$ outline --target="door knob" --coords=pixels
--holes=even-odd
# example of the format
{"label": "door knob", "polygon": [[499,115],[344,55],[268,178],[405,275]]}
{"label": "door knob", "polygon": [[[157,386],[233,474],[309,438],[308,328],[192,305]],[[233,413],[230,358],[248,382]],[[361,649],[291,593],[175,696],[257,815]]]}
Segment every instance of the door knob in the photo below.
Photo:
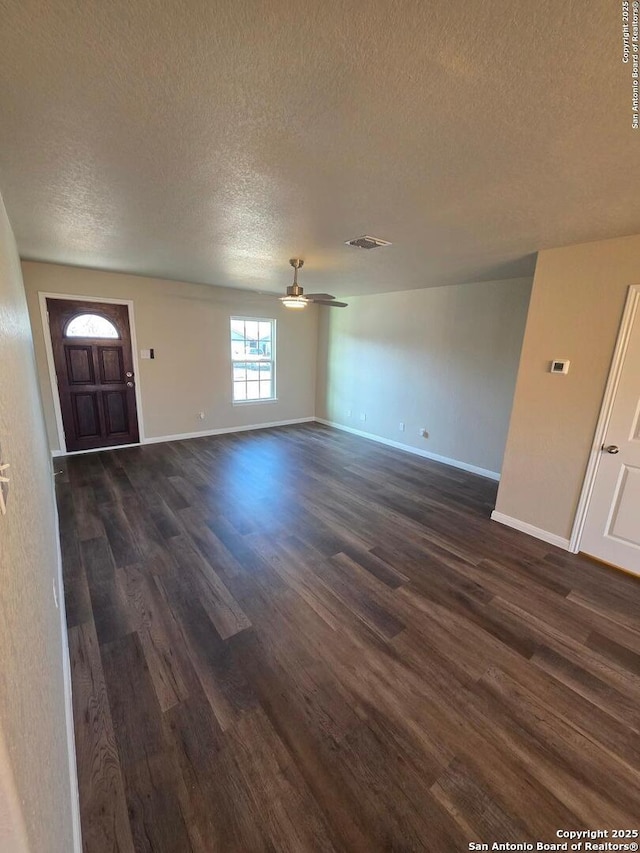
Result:
{"label": "door knob", "polygon": [[130,388],[134,387],[134,383],[132,381],[128,381],[126,384],[126,386]]}
{"label": "door knob", "polygon": [[602,450],[610,454],[615,454],[619,453],[619,447],[615,445],[606,445],[608,446],[603,445]]}
{"label": "door knob", "polygon": [[133,377],[133,373],[131,372],[126,372],[125,376],[128,378],[132,378]]}

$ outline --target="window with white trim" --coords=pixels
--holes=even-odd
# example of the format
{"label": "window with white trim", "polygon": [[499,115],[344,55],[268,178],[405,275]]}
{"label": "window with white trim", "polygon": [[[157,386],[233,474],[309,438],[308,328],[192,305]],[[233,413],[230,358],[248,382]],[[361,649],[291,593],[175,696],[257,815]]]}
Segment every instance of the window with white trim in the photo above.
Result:
{"label": "window with white trim", "polygon": [[276,399],[275,378],[275,331],[276,321],[272,319],[231,317],[230,324],[232,372],[232,398],[234,403],[258,402]]}

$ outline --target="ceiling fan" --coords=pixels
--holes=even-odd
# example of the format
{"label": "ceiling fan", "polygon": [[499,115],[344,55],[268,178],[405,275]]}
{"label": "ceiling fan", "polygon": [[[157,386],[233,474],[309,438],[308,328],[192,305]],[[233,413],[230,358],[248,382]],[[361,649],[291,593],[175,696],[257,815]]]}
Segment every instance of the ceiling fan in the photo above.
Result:
{"label": "ceiling fan", "polygon": [[299,269],[304,265],[304,260],[297,258],[293,258],[288,261],[294,269],[294,277],[293,284],[287,288],[285,296],[279,299],[286,308],[299,309],[305,308],[307,304],[311,303],[325,305],[332,307],[347,307],[347,303],[335,301],[335,297],[329,294],[323,293],[313,293],[305,296],[302,287],[298,285],[297,277]]}

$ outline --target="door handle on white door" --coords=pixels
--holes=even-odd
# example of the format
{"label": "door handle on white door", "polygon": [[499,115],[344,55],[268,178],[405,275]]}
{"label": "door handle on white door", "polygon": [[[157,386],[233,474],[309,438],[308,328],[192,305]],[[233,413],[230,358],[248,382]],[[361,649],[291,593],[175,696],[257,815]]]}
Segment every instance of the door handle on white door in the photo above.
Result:
{"label": "door handle on white door", "polygon": [[615,445],[603,445],[601,449],[606,452],[610,454],[615,454],[619,453],[619,447]]}

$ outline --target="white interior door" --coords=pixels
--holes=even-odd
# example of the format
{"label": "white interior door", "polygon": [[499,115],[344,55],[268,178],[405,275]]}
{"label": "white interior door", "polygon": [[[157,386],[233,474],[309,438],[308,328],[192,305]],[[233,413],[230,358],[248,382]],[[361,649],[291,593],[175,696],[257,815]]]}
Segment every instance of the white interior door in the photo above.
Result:
{"label": "white interior door", "polygon": [[640,299],[635,299],[633,315],[608,425],[606,431],[580,546],[580,550],[599,559],[640,575],[640,310],[638,306]]}

